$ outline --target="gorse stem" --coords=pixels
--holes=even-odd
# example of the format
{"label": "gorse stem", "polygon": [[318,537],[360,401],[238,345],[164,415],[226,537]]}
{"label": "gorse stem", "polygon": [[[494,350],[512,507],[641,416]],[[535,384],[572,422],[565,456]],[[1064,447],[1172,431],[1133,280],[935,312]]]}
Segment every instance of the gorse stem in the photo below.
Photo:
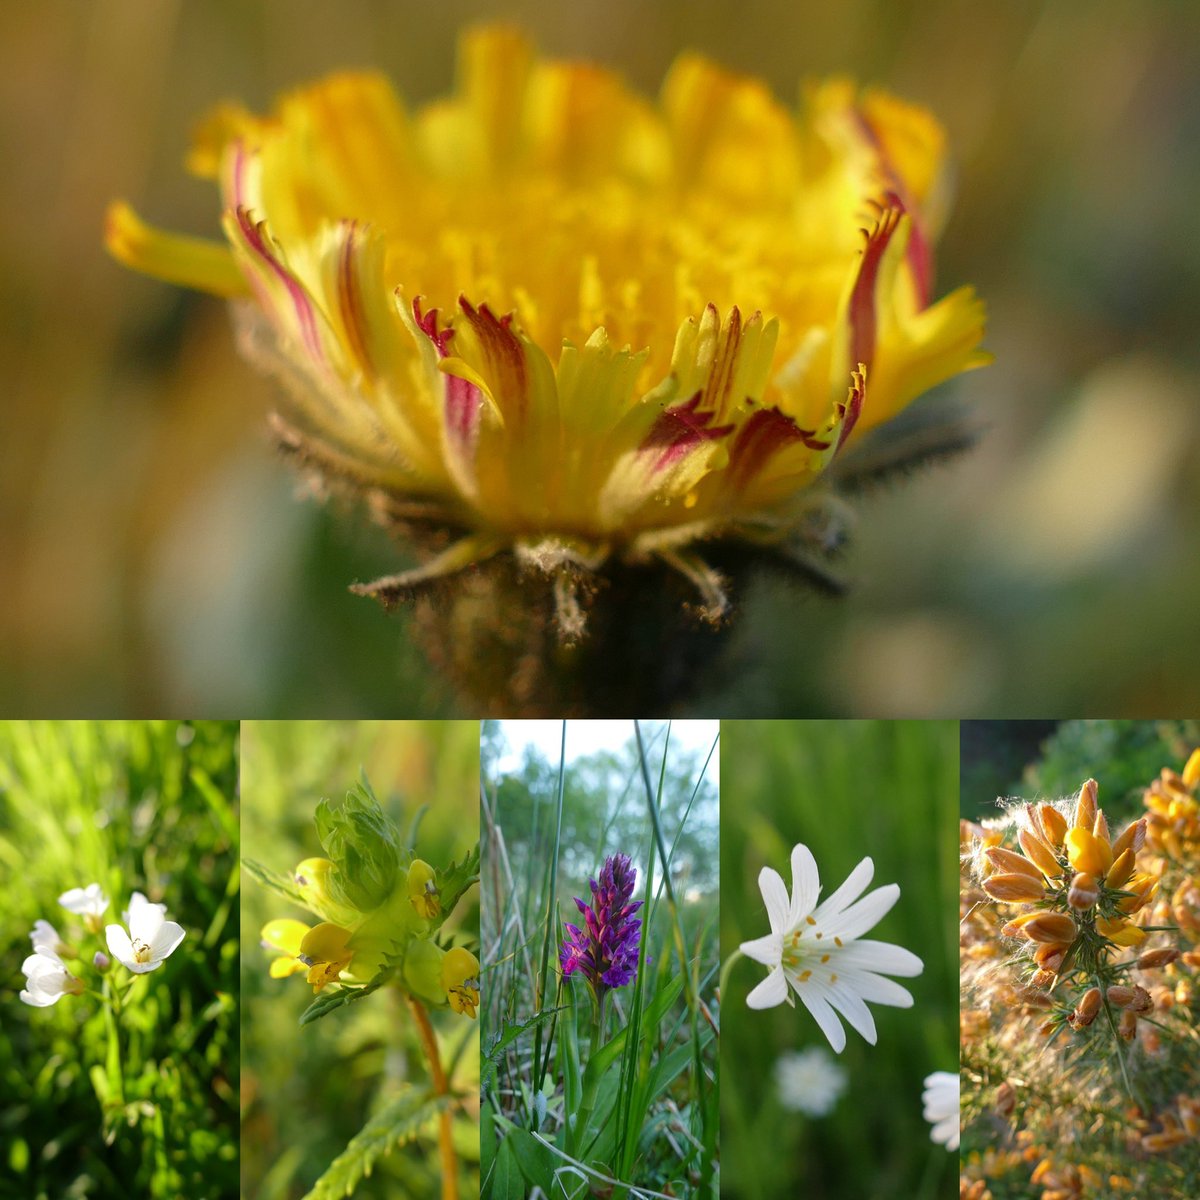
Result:
{"label": "gorse stem", "polygon": [[[419,1035],[429,1064],[435,1095],[449,1096],[448,1080],[442,1066],[435,1034],[424,1005],[411,994],[408,998],[415,1019]],[[458,1172],[456,1154],[453,1141],[452,1114],[451,1109],[444,1109],[439,1115],[439,1145],[442,1164],[442,1200],[458,1200]]]}

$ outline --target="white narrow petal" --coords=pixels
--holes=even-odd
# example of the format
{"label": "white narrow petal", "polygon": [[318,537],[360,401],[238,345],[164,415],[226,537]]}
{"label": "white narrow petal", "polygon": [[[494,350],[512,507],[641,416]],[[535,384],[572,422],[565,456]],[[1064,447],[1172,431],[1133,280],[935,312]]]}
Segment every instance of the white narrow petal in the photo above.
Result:
{"label": "white narrow petal", "polygon": [[820,918],[826,937],[839,937],[847,942],[872,928],[889,912],[899,898],[900,890],[897,884],[880,886],[831,920],[822,910]]}
{"label": "white narrow petal", "polygon": [[919,975],[923,970],[924,964],[920,958],[903,947],[872,940],[857,940],[845,946],[838,956],[839,969],[853,967],[879,973],[908,977]]}
{"label": "white narrow petal", "polygon": [[788,928],[792,927],[805,917],[811,914],[816,905],[820,890],[819,870],[812,854],[806,845],[798,844],[793,848],[791,857],[792,877],[792,893],[788,916]]}
{"label": "white narrow petal", "polygon": [[844,977],[846,981],[864,1001],[885,1005],[890,1007],[911,1008],[914,1002],[911,993],[901,985],[881,976],[857,969],[844,970]]}
{"label": "white narrow petal", "polygon": [[823,995],[824,989],[820,989],[810,984],[802,987],[793,979],[788,979],[802,1002],[816,1021],[834,1051],[839,1054],[844,1048],[846,1043],[845,1032],[835,1012]]}
{"label": "white narrow petal", "polygon": [[180,943],[185,935],[185,930],[178,923],[167,921],[162,924],[150,945],[152,959],[161,960],[169,956]]}
{"label": "white narrow petal", "polygon": [[764,867],[760,872],[758,882],[767,911],[770,927],[773,933],[783,933],[788,927],[789,901],[787,889],[781,876],[770,867]]}
{"label": "white narrow petal", "polygon": [[777,1006],[786,1000],[788,990],[785,975],[780,967],[771,971],[769,975],[752,990],[747,997],[747,1006],[753,1009],[763,1009]]}
{"label": "white narrow petal", "polygon": [[129,968],[133,970],[136,965],[132,943],[128,933],[123,926],[115,924],[108,924],[105,929],[106,941],[111,954]]}
{"label": "white narrow petal", "polygon": [[866,857],[855,867],[840,887],[833,892],[820,907],[819,916],[822,922],[828,923],[831,917],[836,916],[859,897],[872,880],[874,871],[873,859]]}
{"label": "white narrow petal", "polygon": [[739,949],[743,954],[757,962],[770,967],[779,967],[782,955],[783,934],[779,933],[772,933],[757,939],[741,943]]}
{"label": "white narrow petal", "polygon": [[61,939],[55,927],[43,919],[38,919],[30,936],[35,951],[45,949],[56,953],[57,946],[61,944]]}
{"label": "white narrow petal", "polygon": [[877,1041],[877,1033],[874,1020],[865,1002],[845,981],[840,978],[837,983],[828,985],[826,993],[830,1003],[861,1036],[871,1045],[875,1045]]}
{"label": "white narrow petal", "polygon": [[36,978],[57,971],[65,972],[65,965],[57,953],[49,950],[39,949],[25,959],[22,964],[21,970],[27,977]]}
{"label": "white narrow petal", "polygon": [[952,1152],[958,1150],[960,1132],[959,1128],[960,1122],[959,1115],[955,1113],[944,1118],[935,1124],[931,1132],[932,1139],[937,1143],[944,1144],[947,1150]]}
{"label": "white narrow petal", "polygon": [[69,890],[59,896],[59,904],[70,912],[78,914],[87,911],[89,901],[88,896],[84,889],[77,887]]}

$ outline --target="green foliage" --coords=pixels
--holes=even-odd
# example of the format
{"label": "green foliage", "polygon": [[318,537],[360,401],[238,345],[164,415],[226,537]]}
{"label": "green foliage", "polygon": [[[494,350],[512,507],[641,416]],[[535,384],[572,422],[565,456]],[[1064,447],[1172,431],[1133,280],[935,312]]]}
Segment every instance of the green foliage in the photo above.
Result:
{"label": "green foliage", "polygon": [[304,1200],[341,1200],[352,1193],[363,1178],[369,1176],[378,1158],[424,1134],[430,1134],[435,1120],[451,1103],[450,1097],[432,1095],[425,1090],[406,1084],[399,1094],[366,1124],[318,1181]]}
{"label": "green foliage", "polygon": [[[692,1197],[717,1195],[716,1031],[703,1014],[713,1010],[717,965],[715,933],[717,838],[715,780],[705,774],[703,758],[672,746],[665,723],[644,729],[654,773],[662,785],[645,786],[632,723],[614,727],[613,748],[560,765],[528,753],[515,771],[488,778],[484,797],[491,830],[484,863],[486,944],[497,949],[484,968],[485,1093],[481,1137],[484,1195],[501,1200],[535,1193],[579,1198],[595,1189],[634,1197],[648,1190]],[[557,962],[563,911],[575,912],[572,896],[589,897],[588,878],[596,874],[606,854],[629,852],[638,870],[637,897],[645,899],[641,965],[634,984],[607,992],[603,1024],[598,1024],[592,994],[581,977],[562,977]],[[484,732],[484,757],[495,764],[503,753],[503,726]]]}
{"label": "green foliage", "polygon": [[[260,929],[270,919],[308,914],[289,890],[290,871],[317,851],[312,815],[320,797],[344,792],[345,782],[365,772],[392,830],[409,831],[423,807],[415,848],[432,865],[469,861],[478,839],[478,724],[474,722],[344,722],[246,722],[243,726],[243,845],[248,861],[266,866],[267,887],[248,886],[242,904],[243,935],[248,949],[242,969],[244,1091],[242,1153],[243,1194],[259,1200],[292,1200],[321,1188],[316,1194],[343,1195],[337,1188],[351,1186],[357,1200],[425,1199],[440,1196],[440,1166],[436,1139],[427,1120],[417,1120],[401,1138],[399,1109],[387,1118],[388,1106],[400,1097],[431,1094],[429,1072],[412,1016],[398,989],[385,985],[387,962],[374,990],[330,985],[316,996],[300,975],[278,981],[267,976],[271,955],[257,949]],[[478,1028],[469,1020],[442,1008],[430,1014],[455,1099],[454,1134],[462,1196],[478,1189],[478,1140],[465,1106],[478,1092]],[[477,946],[477,893],[468,887],[439,931],[439,939]],[[409,846],[394,833],[402,866]],[[388,1140],[388,1122],[398,1125],[396,1138]],[[270,879],[284,880],[283,889],[269,887]],[[406,1148],[384,1152],[402,1140]]]}
{"label": "green foliage", "polygon": [[796,842],[808,844],[819,866],[824,896],[828,896],[865,855],[875,860],[875,884],[899,883],[901,895],[893,910],[866,937],[898,944],[918,954],[925,966],[920,977],[899,980],[915,997],[911,1010],[873,1006],[879,1042],[873,1047],[851,1030],[838,1063],[848,1071],[847,1092],[828,1116],[813,1119],[784,1109],[774,1083],[774,1066],[782,1053],[826,1043],[803,1006],[751,1011],[745,996],[764,974],[753,961],[739,961],[731,971],[721,1006],[721,1082],[723,1195],[740,1198],[798,1194],[813,1200],[869,1195],[874,1200],[931,1200],[954,1195],[958,1158],[931,1141],[920,1103],[924,1077],[933,1071],[957,1069],[958,1001],[957,891],[958,726],[956,722],[894,721],[810,721],[801,722],[722,722],[721,949],[726,957],[743,941],[769,932],[757,878],[763,866],[772,866],[789,882],[789,853]]}
{"label": "green foliage", "polygon": [[[21,1197],[150,1197],[154,1200],[216,1200],[238,1195],[238,1102],[239,1096],[238,933],[233,920],[238,903],[237,724],[162,722],[6,722],[0,724],[0,890],[8,920],[3,938],[4,984],[0,990],[4,1035],[0,1040],[0,1083],[5,1095],[3,1125],[6,1160],[0,1168],[0,1194]],[[30,949],[27,933],[37,918],[46,918],[64,935],[75,929],[88,960],[103,936],[86,935],[56,901],[62,891],[99,881],[111,901],[106,920],[118,920],[134,889],[165,903],[187,934],[179,949],[155,972],[134,978],[116,964],[103,985],[130,986],[121,1017],[111,1024],[96,996],[65,996],[52,1008],[34,1009],[19,1003],[20,965]],[[85,965],[89,986],[102,986]]]}

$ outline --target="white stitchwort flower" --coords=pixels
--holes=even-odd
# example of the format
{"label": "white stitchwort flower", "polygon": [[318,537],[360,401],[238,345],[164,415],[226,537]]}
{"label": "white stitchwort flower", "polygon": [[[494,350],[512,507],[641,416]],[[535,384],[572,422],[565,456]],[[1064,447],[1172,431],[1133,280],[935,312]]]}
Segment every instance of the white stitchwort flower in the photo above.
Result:
{"label": "white stitchwort flower", "polygon": [[824,1047],[814,1046],[803,1051],[784,1053],[775,1063],[774,1073],[780,1100],[785,1108],[813,1117],[825,1116],[830,1112],[845,1089],[848,1077],[847,1071],[835,1061]]}
{"label": "white stitchwort flower", "polygon": [[151,903],[138,891],[131,896],[129,909],[123,914],[129,931],[120,925],[110,923],[106,928],[106,941],[111,954],[134,973],[145,973],[155,969],[173,952],[185,935],[184,929],[176,923],[165,919],[166,905]]}
{"label": "white stitchwort flower", "polygon": [[959,1146],[960,1118],[960,1079],[957,1073],[938,1071],[927,1076],[923,1093],[924,1118],[932,1124],[931,1137],[933,1141],[944,1145],[948,1151],[957,1151]]}
{"label": "white stitchwort flower", "polygon": [[66,952],[67,948],[55,927],[43,919],[38,919],[29,936],[35,953],[46,952],[58,956]]}
{"label": "white stitchwort flower", "polygon": [[72,913],[82,918],[86,926],[95,933],[99,931],[102,917],[110,904],[99,883],[91,883],[85,888],[73,888],[58,897],[60,905]]}
{"label": "white stitchwort flower", "polygon": [[41,949],[26,958],[21,968],[26,977],[26,988],[19,993],[19,999],[26,1004],[37,1007],[53,1006],[64,994],[80,995],[85,990],[82,981],[70,974],[61,958],[53,950]]}
{"label": "white stitchwort flower", "polygon": [[890,910],[900,895],[898,884],[887,885],[861,896],[874,874],[873,860],[865,857],[831,896],[819,905],[820,881],[816,862],[807,847],[799,843],[791,852],[793,888],[790,898],[781,876],[770,867],[760,871],[759,882],[771,928],[770,935],[741,944],[740,951],[771,969],[769,975],[746,997],[750,1008],[760,1009],[793,1002],[789,988],[799,996],[836,1052],[842,1052],[847,1039],[839,1014],[873,1046],[878,1038],[867,1002],[899,1007],[912,1007],[912,994],[883,974],[911,977],[921,973],[924,963],[908,950],[886,943],[858,939]]}

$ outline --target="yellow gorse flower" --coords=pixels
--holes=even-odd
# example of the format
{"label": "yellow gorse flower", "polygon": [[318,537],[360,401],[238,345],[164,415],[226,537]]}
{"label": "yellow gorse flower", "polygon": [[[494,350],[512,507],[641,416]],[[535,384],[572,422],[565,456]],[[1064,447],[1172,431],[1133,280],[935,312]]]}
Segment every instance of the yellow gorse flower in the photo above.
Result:
{"label": "yellow gorse flower", "polygon": [[377,510],[396,523],[421,521],[465,532],[423,571],[380,583],[381,593],[509,551],[551,572],[567,564],[596,568],[613,556],[660,559],[694,579],[702,577],[689,546],[702,537],[782,541],[805,520],[805,493],[845,446],[935,384],[982,362],[983,307],[968,287],[932,302],[933,246],[945,215],[944,133],[927,111],[839,79],[804,88],[797,112],[777,102],[763,84],[686,53],[671,68],[656,101],[634,93],[616,74],[592,65],[539,59],[518,32],[488,26],[463,36],[456,91],[412,113],[379,74],[345,72],[285,95],[267,117],[227,104],[200,126],[188,166],[221,187],[223,244],[152,230],[121,203],[108,211],[107,246],[122,262],[166,280],[236,299],[251,352],[283,376],[292,401],[278,433],[309,465],[368,492]]}

